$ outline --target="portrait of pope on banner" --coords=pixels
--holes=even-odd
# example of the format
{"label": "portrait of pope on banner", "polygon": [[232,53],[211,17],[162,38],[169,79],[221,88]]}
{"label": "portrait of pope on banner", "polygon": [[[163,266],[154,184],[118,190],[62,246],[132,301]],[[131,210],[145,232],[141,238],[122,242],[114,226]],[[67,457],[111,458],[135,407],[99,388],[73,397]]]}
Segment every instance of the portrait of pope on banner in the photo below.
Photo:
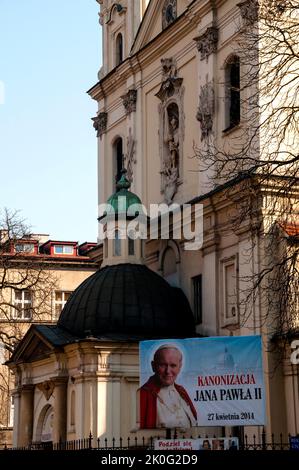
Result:
{"label": "portrait of pope on banner", "polygon": [[181,351],[176,345],[168,344],[163,344],[155,351],[151,365],[154,374],[138,389],[139,415],[137,419],[140,429],[161,428],[189,428],[193,426],[197,426],[197,412],[187,392],[184,387],[176,382],[177,377],[181,371],[183,360],[183,356]]}

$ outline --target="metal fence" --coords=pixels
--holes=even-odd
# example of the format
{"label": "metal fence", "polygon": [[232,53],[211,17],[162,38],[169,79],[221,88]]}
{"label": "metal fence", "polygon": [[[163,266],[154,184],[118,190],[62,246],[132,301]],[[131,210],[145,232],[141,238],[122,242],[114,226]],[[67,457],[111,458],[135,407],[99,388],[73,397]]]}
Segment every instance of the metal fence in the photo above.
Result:
{"label": "metal fence", "polygon": [[[154,441],[157,439],[165,439],[165,436],[143,437],[133,437],[115,439],[99,438],[93,437],[91,433],[88,438],[66,441],[61,441],[57,443],[47,442],[34,442],[26,447],[22,447],[14,448],[3,445],[2,450],[64,450],[107,450],[154,450]],[[239,439],[239,450],[290,450],[290,435],[284,439],[282,434],[276,437],[272,434],[270,442],[266,440],[266,434],[264,431],[258,436],[254,435],[250,437],[246,435]],[[220,436],[197,435],[186,437],[189,439],[206,438],[205,439],[213,438],[220,439]],[[179,439],[185,439],[185,436],[180,436]],[[233,436],[227,436],[227,438],[233,438]],[[173,437],[177,440],[177,435]]]}

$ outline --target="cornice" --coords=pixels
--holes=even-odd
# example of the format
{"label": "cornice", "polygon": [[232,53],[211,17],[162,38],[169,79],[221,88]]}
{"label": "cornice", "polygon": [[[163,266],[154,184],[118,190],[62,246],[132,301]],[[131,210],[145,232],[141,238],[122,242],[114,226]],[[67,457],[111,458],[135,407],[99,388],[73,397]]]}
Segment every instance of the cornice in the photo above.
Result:
{"label": "cornice", "polygon": [[[155,251],[148,254],[145,258],[146,264],[151,264],[158,261],[159,259],[159,252],[160,251],[156,250]],[[149,241],[155,242],[157,239],[153,239]]]}
{"label": "cornice", "polygon": [[98,268],[97,263],[89,258],[85,260],[80,260],[72,259],[68,260],[37,258],[38,259],[31,258],[29,259],[11,259],[7,261],[9,269],[28,269],[26,270],[34,269],[37,267],[41,267],[45,270],[53,270],[63,268],[67,268],[71,270],[78,270],[78,268],[83,269],[90,270],[97,270]]}
{"label": "cornice", "polygon": [[[118,66],[112,70],[97,83],[87,92],[94,100],[99,101],[103,99],[112,92],[116,90],[121,86],[126,84],[126,80],[133,74],[135,74],[143,68],[157,59],[157,48],[160,56],[167,53],[170,48],[193,29],[200,24],[202,18],[213,10],[218,8],[224,4],[226,0],[206,0],[201,2],[197,1],[192,2],[180,16],[169,27],[162,31],[148,43],[135,52],[133,47],[133,53]],[[216,24],[219,29],[223,28],[227,23],[241,15],[235,6]],[[219,41],[218,49],[224,45]],[[150,22],[150,18],[146,21]],[[196,49],[196,45],[192,46]]]}

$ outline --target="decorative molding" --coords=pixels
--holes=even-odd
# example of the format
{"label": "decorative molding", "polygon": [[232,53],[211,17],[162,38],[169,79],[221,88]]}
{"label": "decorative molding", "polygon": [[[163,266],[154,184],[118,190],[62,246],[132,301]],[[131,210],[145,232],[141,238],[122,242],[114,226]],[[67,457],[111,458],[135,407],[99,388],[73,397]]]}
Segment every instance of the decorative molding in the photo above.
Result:
{"label": "decorative molding", "polygon": [[162,102],[169,98],[177,93],[182,84],[183,80],[182,78],[177,77],[177,66],[176,61],[172,58],[161,59],[162,71],[162,83],[160,88],[156,95]]}
{"label": "decorative molding", "polygon": [[98,14],[99,18],[99,23],[102,27],[104,23],[104,14],[103,12],[99,12]]}
{"label": "decorative molding", "polygon": [[121,99],[122,97],[124,108],[125,106],[126,115],[130,115],[132,111],[133,112],[136,112],[137,92],[137,90],[135,89],[129,89],[127,93],[126,94],[121,96]]}
{"label": "decorative molding", "polygon": [[257,0],[245,0],[245,1],[238,3],[237,6],[239,7],[241,16],[244,21],[248,24],[252,24],[258,20],[258,4]]}
{"label": "decorative molding", "polygon": [[164,29],[170,24],[177,18],[177,0],[165,0],[164,3],[162,10],[162,29]]}
{"label": "decorative molding", "polygon": [[172,58],[162,58],[161,60],[162,74],[162,81],[166,80],[170,78],[175,78],[177,75],[177,64],[175,59],[171,57]]}
{"label": "decorative molding", "polygon": [[99,82],[104,76],[104,70],[103,65],[99,70],[97,75]]}
{"label": "decorative molding", "polygon": [[200,122],[201,130],[201,141],[208,137],[212,131],[213,125],[213,118],[215,110],[215,99],[214,84],[213,80],[200,87],[199,101],[198,110],[196,115],[196,119]]}
{"label": "decorative molding", "polygon": [[134,181],[133,180],[133,167],[137,162],[136,158],[135,157],[135,146],[136,142],[132,135],[132,132],[130,127],[129,129],[129,135],[127,138],[127,151],[124,157],[124,165],[127,170],[127,177],[130,182]]}
{"label": "decorative molding", "polygon": [[92,118],[93,124],[93,126],[97,132],[97,137],[102,137],[103,133],[105,133],[107,129],[107,126],[108,116],[107,112],[100,112],[96,117]]}
{"label": "decorative molding", "polygon": [[196,41],[197,48],[201,55],[200,60],[208,59],[209,55],[216,52],[217,51],[218,37],[218,30],[219,29],[214,26],[210,27],[208,27],[205,33],[193,39]]}
{"label": "decorative molding", "polygon": [[107,13],[107,17],[105,23],[108,24],[112,24],[113,22],[113,21],[112,17],[115,10],[119,15],[120,15],[125,13],[127,9],[128,8],[124,7],[119,3],[113,3]]}
{"label": "decorative molding", "polygon": [[99,369],[103,371],[105,371],[109,370],[110,366],[109,361],[109,353],[105,352],[101,352],[99,355],[98,359],[99,363]]}
{"label": "decorative molding", "polygon": [[55,385],[54,381],[50,380],[48,380],[41,383],[37,384],[37,388],[43,393],[47,401],[48,401],[53,393],[55,386]]}

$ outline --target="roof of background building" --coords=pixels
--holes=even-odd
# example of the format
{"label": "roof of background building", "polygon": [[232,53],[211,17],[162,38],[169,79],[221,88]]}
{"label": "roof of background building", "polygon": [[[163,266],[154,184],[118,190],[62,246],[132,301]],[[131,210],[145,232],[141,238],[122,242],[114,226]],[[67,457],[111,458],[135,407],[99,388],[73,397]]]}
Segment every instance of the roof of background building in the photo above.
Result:
{"label": "roof of background building", "polygon": [[298,237],[299,235],[299,221],[298,223],[294,222],[288,222],[284,223],[281,223],[280,225],[287,235],[291,237]]}

